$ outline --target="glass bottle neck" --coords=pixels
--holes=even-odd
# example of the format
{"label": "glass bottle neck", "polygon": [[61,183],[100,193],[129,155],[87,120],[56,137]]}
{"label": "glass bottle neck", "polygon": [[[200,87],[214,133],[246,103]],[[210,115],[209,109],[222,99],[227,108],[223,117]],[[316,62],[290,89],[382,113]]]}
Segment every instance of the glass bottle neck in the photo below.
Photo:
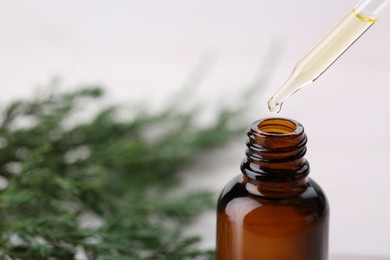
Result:
{"label": "glass bottle neck", "polygon": [[244,181],[246,184],[248,191],[257,195],[273,196],[279,197],[302,192],[307,187],[307,176],[309,173],[309,165],[305,158],[307,137],[301,124],[293,120],[281,118],[271,118],[258,121],[252,124],[247,134],[248,136],[246,155],[241,165],[241,170],[244,175]]}

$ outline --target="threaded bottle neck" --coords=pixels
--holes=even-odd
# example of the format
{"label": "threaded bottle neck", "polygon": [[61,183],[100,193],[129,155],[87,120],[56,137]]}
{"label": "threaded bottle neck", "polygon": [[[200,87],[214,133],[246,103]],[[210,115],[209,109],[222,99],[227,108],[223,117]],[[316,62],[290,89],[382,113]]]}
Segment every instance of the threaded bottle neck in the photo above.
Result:
{"label": "threaded bottle neck", "polygon": [[241,169],[247,181],[256,186],[263,186],[263,190],[268,189],[274,190],[277,194],[280,190],[287,191],[289,187],[296,190],[305,187],[307,182],[306,177],[309,173],[309,165],[305,158],[307,138],[302,125],[296,121],[282,118],[269,118],[254,122],[248,131],[248,135],[246,155],[241,165]]}

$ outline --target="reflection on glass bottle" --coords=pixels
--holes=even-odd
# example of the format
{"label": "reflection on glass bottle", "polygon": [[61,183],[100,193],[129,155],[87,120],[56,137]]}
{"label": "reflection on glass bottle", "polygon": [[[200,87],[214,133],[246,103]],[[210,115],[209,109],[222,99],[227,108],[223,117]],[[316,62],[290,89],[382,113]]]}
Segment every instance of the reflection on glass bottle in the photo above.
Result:
{"label": "reflection on glass bottle", "polygon": [[305,158],[307,139],[302,125],[293,120],[278,118],[272,118],[255,122],[248,132],[246,156],[241,165],[241,170],[243,174],[235,178],[226,185],[221,194],[218,202],[217,223],[217,241],[216,256],[217,260],[328,260],[328,236],[329,208],[325,195],[319,186],[314,181],[307,177],[309,173],[309,165]]}

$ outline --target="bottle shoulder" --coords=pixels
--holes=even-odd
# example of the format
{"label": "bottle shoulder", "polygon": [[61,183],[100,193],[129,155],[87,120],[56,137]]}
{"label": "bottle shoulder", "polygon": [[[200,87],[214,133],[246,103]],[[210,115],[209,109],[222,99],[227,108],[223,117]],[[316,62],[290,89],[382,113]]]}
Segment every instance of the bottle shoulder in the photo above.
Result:
{"label": "bottle shoulder", "polygon": [[249,192],[243,179],[242,174],[230,180],[222,191],[218,200],[218,211],[224,211],[228,208],[237,207],[245,207],[245,211],[260,210],[267,210],[267,208],[289,208],[301,212],[305,212],[308,214],[315,212],[320,215],[327,216],[329,213],[329,206],[325,194],[320,186],[312,179],[308,178],[307,186],[304,191],[294,196],[282,198],[269,198],[253,194]]}

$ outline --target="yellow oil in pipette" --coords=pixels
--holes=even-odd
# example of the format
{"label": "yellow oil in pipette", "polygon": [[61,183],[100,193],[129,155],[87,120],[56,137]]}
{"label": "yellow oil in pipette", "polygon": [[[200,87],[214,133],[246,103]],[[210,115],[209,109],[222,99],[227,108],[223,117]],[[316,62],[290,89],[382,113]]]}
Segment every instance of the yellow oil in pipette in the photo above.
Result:
{"label": "yellow oil in pipette", "polygon": [[347,50],[377,19],[364,16],[354,9],[328,34],[324,37],[320,43],[299,62],[288,79],[282,87],[268,102],[268,107],[271,112],[279,112],[284,101],[301,88],[313,82]]}

